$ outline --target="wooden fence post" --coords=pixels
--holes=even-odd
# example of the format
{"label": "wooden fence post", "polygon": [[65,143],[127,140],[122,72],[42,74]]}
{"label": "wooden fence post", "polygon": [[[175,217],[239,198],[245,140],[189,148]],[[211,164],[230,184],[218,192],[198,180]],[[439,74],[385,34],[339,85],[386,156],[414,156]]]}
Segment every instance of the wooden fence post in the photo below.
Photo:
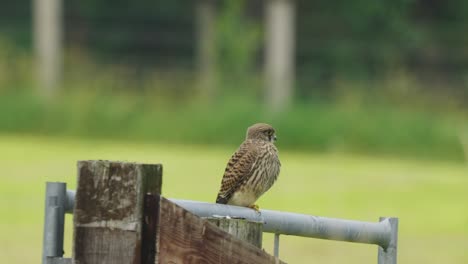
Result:
{"label": "wooden fence post", "polygon": [[145,193],[160,195],[162,182],[162,165],[141,164],[124,162],[98,161],[79,161],[78,166],[78,181],[75,199],[74,218],[73,263],[79,264],[110,263],[116,264],[125,263],[140,264],[146,257],[142,255],[148,246],[141,242],[145,240],[142,233],[144,222],[144,213]]}
{"label": "wooden fence post", "polygon": [[[211,223],[193,214],[174,203],[162,197],[154,196],[149,199],[147,210],[149,214],[153,216],[149,222],[153,222],[156,230],[151,230],[150,233],[155,233],[155,261],[151,263],[159,264],[172,263],[176,264],[189,263],[217,263],[221,264],[226,263],[256,263],[261,264],[284,263],[280,260],[268,254],[263,250],[241,238],[237,238],[233,235],[226,232],[226,226],[222,230]],[[247,222],[241,219],[219,219],[222,226],[226,224],[231,227],[235,227],[234,230],[251,230],[243,233],[258,234],[261,223],[257,223]],[[256,238],[249,241],[258,241],[258,238]],[[242,226],[249,226],[243,229]],[[238,235],[243,232],[237,232]]]}
{"label": "wooden fence post", "polygon": [[243,219],[227,218],[206,218],[206,220],[232,235],[240,240],[248,242],[259,248],[262,248],[263,223],[259,222],[251,221]]}

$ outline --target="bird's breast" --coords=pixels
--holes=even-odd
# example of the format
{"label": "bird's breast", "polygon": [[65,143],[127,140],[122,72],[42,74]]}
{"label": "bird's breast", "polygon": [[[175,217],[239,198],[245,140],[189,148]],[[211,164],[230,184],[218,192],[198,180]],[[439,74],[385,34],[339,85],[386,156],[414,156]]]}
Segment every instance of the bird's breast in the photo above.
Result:
{"label": "bird's breast", "polygon": [[232,205],[243,206],[247,207],[248,206],[253,205],[258,198],[257,194],[251,189],[249,188],[241,188],[240,190],[236,191],[228,202],[228,204]]}

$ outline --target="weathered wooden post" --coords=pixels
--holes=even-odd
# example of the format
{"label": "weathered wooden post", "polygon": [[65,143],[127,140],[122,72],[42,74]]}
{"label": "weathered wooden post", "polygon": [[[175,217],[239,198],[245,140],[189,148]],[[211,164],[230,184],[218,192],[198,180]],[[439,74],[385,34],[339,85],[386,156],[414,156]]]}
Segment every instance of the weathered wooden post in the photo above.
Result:
{"label": "weathered wooden post", "polygon": [[[220,225],[224,227],[224,231],[205,220],[191,213],[174,203],[162,197],[154,197],[153,201],[157,201],[156,206],[149,207],[147,211],[153,211],[152,221],[156,222],[155,239],[155,263],[256,263],[285,263],[280,260],[268,254],[256,246],[246,242],[246,239],[242,239],[226,232],[226,228],[225,223],[229,227],[234,227],[233,230],[247,230],[247,232],[234,232],[238,234],[258,234],[258,225],[249,221],[247,229],[241,227],[246,227],[245,220],[231,222],[221,218]],[[258,245],[258,237],[250,238],[247,235],[248,240],[254,242]]]}
{"label": "weathered wooden post", "polygon": [[142,259],[147,259],[142,253],[147,247],[144,242],[143,228],[145,220],[144,211],[145,194],[159,195],[161,191],[162,179],[162,165],[141,164],[125,162],[97,161],[79,161],[78,166],[78,181],[75,199],[74,222],[73,262],[78,264],[111,263],[115,264],[142,263]]}
{"label": "weathered wooden post", "polygon": [[261,222],[250,221],[245,219],[227,218],[222,218],[213,217],[209,218],[206,218],[209,222],[213,224],[237,238],[243,241],[249,242],[251,244],[259,248],[262,248],[263,223]]}
{"label": "weathered wooden post", "polygon": [[222,220],[218,223],[225,228],[245,232],[234,232],[246,238],[241,240],[200,218],[161,196],[162,166],[122,162],[100,161],[79,161],[78,166],[78,184],[75,198],[74,217],[73,264],[89,264],[106,263],[119,264],[188,263],[283,263],[278,259],[269,255],[257,246],[261,246],[261,223],[253,223],[238,219],[237,223]]}

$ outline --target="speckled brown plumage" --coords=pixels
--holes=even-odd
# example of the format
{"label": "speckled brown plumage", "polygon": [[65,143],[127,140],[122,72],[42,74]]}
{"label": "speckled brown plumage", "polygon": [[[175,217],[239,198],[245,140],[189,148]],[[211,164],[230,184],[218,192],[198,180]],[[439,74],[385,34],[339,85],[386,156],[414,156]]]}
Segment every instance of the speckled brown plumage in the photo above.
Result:
{"label": "speckled brown plumage", "polygon": [[232,156],[228,163],[223,176],[220,189],[216,201],[217,203],[251,207],[259,197],[269,189],[277,179],[281,165],[278,157],[277,150],[273,143],[276,139],[275,130],[268,124],[259,123],[248,128],[246,139]]}

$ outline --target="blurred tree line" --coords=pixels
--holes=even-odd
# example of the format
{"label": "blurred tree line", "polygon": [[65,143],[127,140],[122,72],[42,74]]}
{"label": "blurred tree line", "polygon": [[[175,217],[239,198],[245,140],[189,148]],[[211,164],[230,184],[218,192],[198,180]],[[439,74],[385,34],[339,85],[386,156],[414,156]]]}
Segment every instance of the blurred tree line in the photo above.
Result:
{"label": "blurred tree line", "polygon": [[[333,96],[337,83],[355,80],[377,81],[383,79],[401,78],[400,73],[410,74],[424,89],[463,96],[466,101],[468,81],[468,36],[466,32],[468,21],[468,2],[461,0],[446,1],[426,0],[406,0],[384,1],[361,0],[353,1],[337,0],[333,1],[319,0],[315,1],[297,0],[297,49],[296,54],[297,74],[297,93],[299,98],[324,97]],[[197,1],[147,0],[136,0],[131,2],[120,0],[70,0],[64,2],[65,46],[89,52],[96,60],[118,64],[127,64],[142,70],[153,67],[191,70],[197,66],[194,61],[196,32],[194,10]],[[229,51],[224,53],[222,66],[238,58],[233,43],[249,34],[248,29],[254,26],[260,33],[262,28],[264,0],[245,1],[244,18],[236,18],[228,8],[238,8],[229,1],[215,1],[221,17],[219,21],[229,26],[229,21],[241,22],[246,18],[252,22],[244,27],[244,32],[218,27],[222,37],[220,52],[228,46],[235,55],[229,58]],[[3,1],[0,10],[0,33],[27,50],[31,48],[31,1],[19,0],[15,1]],[[256,37],[245,52],[251,56],[250,62],[257,70],[263,55],[262,38]],[[380,89],[372,84],[360,89]],[[248,68],[246,61],[238,64]]]}
{"label": "blurred tree line", "polygon": [[[449,89],[451,94],[466,96],[468,79],[468,36],[466,32],[468,21],[468,2],[461,0],[446,1],[436,0],[406,0],[384,1],[360,0],[355,1],[337,0],[333,1],[321,0],[313,1],[297,0],[297,93],[300,98],[332,95],[337,82],[353,80],[382,80],[404,72],[411,75],[428,90]],[[111,0],[64,1],[65,30],[66,46],[83,49],[99,60],[129,64],[142,69],[149,67],[191,69],[195,68],[195,35],[194,10],[196,1],[142,0],[131,1]],[[3,1],[0,10],[0,32],[19,46],[29,49],[31,41],[31,1]],[[254,1],[245,1],[244,14],[259,26],[262,22],[264,0]],[[261,60],[263,47],[261,40],[257,38],[257,46],[253,48],[251,62],[258,66]],[[238,32],[231,36],[222,32],[224,39],[235,42],[237,38],[250,37]],[[217,1],[219,13],[223,14],[223,9],[230,1]],[[379,89],[378,85],[367,85],[366,89]],[[224,57],[224,63],[237,58]],[[229,15],[230,10],[224,10]]]}

